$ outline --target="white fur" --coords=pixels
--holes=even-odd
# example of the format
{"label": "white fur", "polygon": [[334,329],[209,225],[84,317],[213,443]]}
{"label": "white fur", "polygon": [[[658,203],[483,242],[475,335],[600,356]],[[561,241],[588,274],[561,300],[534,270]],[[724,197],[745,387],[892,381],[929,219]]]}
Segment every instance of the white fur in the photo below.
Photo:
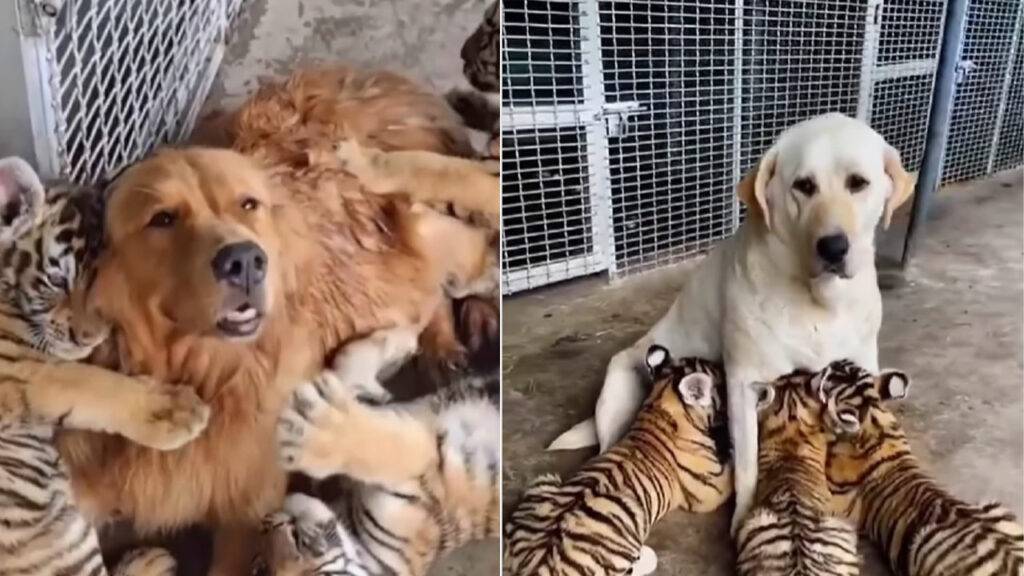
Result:
{"label": "white fur", "polygon": [[[768,225],[749,217],[734,236],[722,242],[686,276],[678,297],[666,314],[634,345],[616,354],[610,362],[597,404],[594,424],[581,423],[555,441],[551,450],[592,445],[594,432],[603,452],[625,434],[644,396],[641,375],[647,350],[653,343],[666,347],[674,357],[696,356],[724,361],[728,384],[728,412],[734,451],[737,504],[733,525],[748,512],[756,486],[757,466],[756,381],[770,381],[797,368],[819,370],[835,359],[848,358],[871,371],[877,371],[877,336],[883,313],[874,264],[874,230],[896,189],[896,177],[885,170],[899,155],[875,132],[863,123],[838,114],[830,114],[804,121],[783,132],[764,160],[774,159],[774,167],[763,189]],[[817,238],[839,230],[839,221],[849,236],[850,248],[846,264],[847,278],[823,273],[813,248]],[[791,188],[795,178],[813,176],[820,189],[810,198]],[[846,177],[854,171],[870,183],[855,195],[846,190]]]}

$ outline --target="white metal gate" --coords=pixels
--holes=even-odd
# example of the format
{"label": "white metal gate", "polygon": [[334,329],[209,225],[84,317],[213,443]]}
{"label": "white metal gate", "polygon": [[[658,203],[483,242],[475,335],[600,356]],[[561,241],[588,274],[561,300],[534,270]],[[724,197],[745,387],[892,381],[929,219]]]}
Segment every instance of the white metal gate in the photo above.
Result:
{"label": "white metal gate", "polygon": [[77,182],[92,182],[140,157],[157,145],[180,139],[190,131],[218,67],[223,50],[223,38],[230,18],[237,14],[244,0],[19,0],[19,22],[39,172],[48,177],[65,177]]}
{"label": "white metal gate", "polygon": [[[906,164],[913,170],[921,159],[945,9],[945,0],[619,0],[504,0],[503,127],[504,292],[509,293],[604,270],[613,278],[672,263],[703,250],[734,231],[743,215],[734,195],[733,186],[784,127],[822,112],[838,111],[867,120],[903,152]],[[954,124],[946,164],[947,179],[971,177],[1021,163],[1021,51],[1011,52],[1011,39],[1020,37],[1020,0],[972,0],[964,60],[974,62],[956,102],[965,117],[986,115],[987,129],[971,122]],[[985,163],[970,159],[978,142],[983,139]]]}

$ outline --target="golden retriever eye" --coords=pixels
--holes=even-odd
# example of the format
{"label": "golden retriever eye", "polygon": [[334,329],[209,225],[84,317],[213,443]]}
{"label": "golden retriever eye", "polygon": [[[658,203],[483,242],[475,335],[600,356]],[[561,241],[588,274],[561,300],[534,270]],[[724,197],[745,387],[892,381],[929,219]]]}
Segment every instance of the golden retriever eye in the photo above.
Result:
{"label": "golden retriever eye", "polygon": [[241,201],[241,208],[246,211],[252,211],[256,210],[259,206],[259,201],[251,197],[247,197]]}
{"label": "golden retriever eye", "polygon": [[177,218],[173,212],[162,210],[153,215],[147,224],[147,227],[156,228],[167,228],[172,226],[175,222]]}
{"label": "golden retriever eye", "polygon": [[856,193],[862,191],[870,183],[864,178],[857,174],[851,174],[847,177],[846,186],[851,193]]}
{"label": "golden retriever eye", "polygon": [[806,196],[812,196],[816,191],[816,184],[812,178],[806,177],[796,179],[793,183],[793,188]]}

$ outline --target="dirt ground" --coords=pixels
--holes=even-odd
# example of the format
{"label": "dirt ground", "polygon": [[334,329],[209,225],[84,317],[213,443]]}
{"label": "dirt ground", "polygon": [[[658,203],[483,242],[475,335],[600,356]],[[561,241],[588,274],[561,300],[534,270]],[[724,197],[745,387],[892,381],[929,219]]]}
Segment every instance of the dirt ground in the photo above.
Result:
{"label": "dirt ground", "polygon": [[[1024,187],[1020,170],[1005,172],[987,180],[944,188],[936,199],[904,286],[883,292],[885,318],[880,336],[881,365],[908,370],[914,385],[899,411],[916,454],[941,483],[958,496],[973,501],[1000,500],[1019,516],[1024,512],[1022,478],[1024,371],[1024,278],[1021,259],[1024,252]],[[679,266],[610,285],[603,279],[588,279],[505,299],[503,343],[503,448],[504,502],[506,513],[514,506],[527,482],[543,472],[569,474],[594,454],[592,450],[546,453],[543,448],[564,429],[591,414],[608,359],[618,350],[632,343],[671,305],[682,271]],[[658,575],[732,574],[733,551],[727,530],[732,503],[709,516],[673,512],[658,525],[647,541],[659,555]],[[863,543],[866,558],[864,576],[889,574],[869,544]],[[881,243],[881,253],[892,253],[906,216]]]}

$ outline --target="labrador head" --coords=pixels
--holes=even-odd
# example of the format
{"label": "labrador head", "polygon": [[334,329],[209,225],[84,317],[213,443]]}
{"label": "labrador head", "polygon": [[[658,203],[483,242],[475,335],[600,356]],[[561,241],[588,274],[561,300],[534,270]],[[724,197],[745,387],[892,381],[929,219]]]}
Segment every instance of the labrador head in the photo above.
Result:
{"label": "labrador head", "polygon": [[239,340],[255,339],[281,288],[280,243],[272,212],[276,209],[264,173],[250,159],[229,150],[195,149],[162,151],[125,171],[108,190],[106,252],[102,257],[91,299],[102,314],[119,321],[134,317],[159,318],[181,332]]}
{"label": "labrador head", "polygon": [[787,252],[796,256],[798,266],[812,281],[835,278],[850,278],[866,267],[874,266],[874,230],[881,218],[888,227],[893,213],[910,196],[913,181],[904,169],[898,152],[866,124],[838,113],[831,113],[801,122],[784,131],[755,167],[738,185],[738,194],[754,218],[763,223],[768,231],[787,246]]}

